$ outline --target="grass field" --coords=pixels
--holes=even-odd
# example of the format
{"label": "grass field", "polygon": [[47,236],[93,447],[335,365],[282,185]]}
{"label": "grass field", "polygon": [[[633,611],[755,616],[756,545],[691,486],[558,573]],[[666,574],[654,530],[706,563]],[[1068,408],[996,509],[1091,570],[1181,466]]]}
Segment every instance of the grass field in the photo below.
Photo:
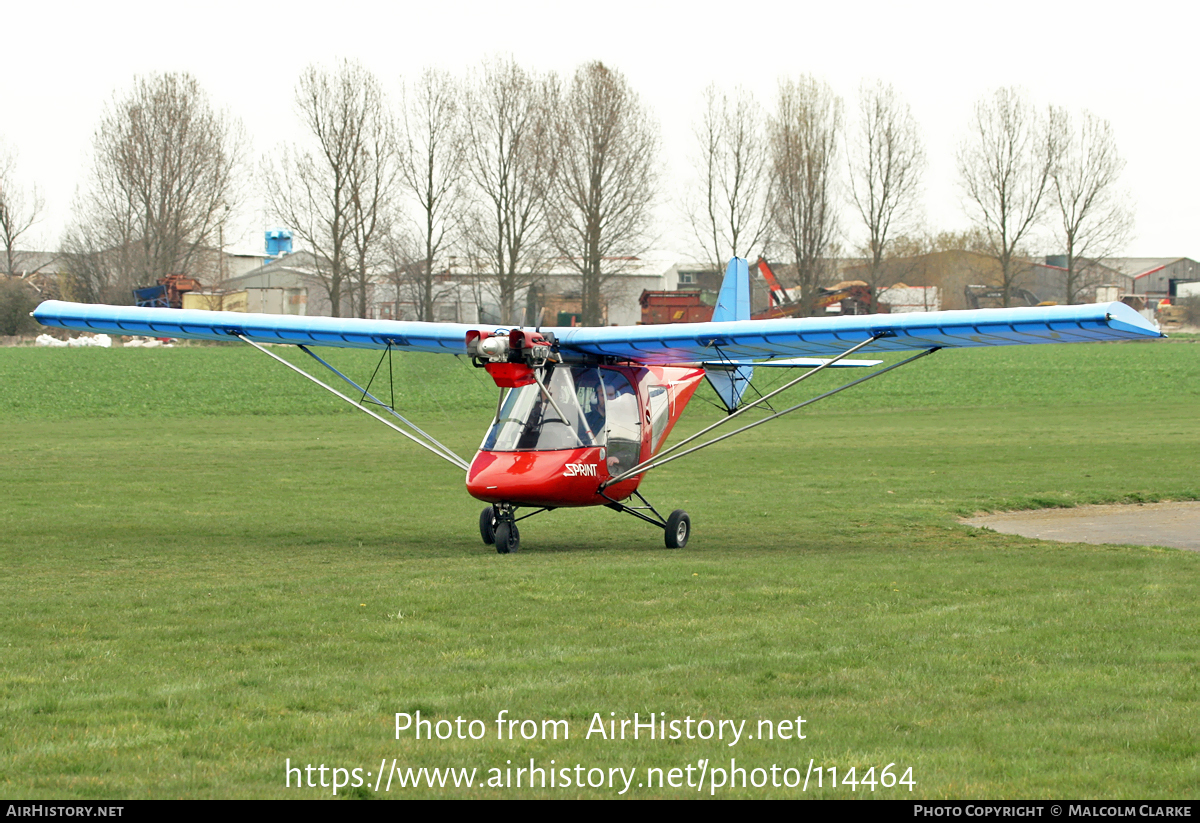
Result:
{"label": "grass field", "polygon": [[[0,417],[5,431],[0,477],[0,713],[0,795],[11,798],[334,797],[332,787],[286,788],[286,764],[360,769],[361,785],[339,787],[337,797],[498,796],[615,797],[633,775],[626,797],[710,797],[718,771],[766,769],[767,786],[716,787],[716,797],[1196,798],[1200,773],[1200,555],[1166,549],[1046,543],[962,527],[956,517],[977,511],[1101,502],[1200,499],[1200,342],[950,350],[663,469],[642,487],[660,509],[687,508],[695,526],[688,549],[668,552],[652,528],[603,509],[553,512],[522,523],[522,552],[500,557],[478,540],[478,509],[456,472],[252,351],[226,347],[143,350],[0,349]],[[463,455],[477,447],[496,400],[485,376],[445,357],[397,358],[398,404]],[[585,736],[593,722],[634,718],[746,721],[741,739],[620,739]],[[476,769],[475,787],[375,788],[375,773],[396,766]],[[396,712],[486,723],[483,740],[396,738]],[[532,759],[543,770],[604,770],[602,788],[494,788],[488,777],[509,781]],[[511,719],[566,720],[568,739],[497,739],[498,713]],[[910,768],[915,786],[841,785],[850,769],[877,782],[888,763],[895,778]],[[777,724],[802,716],[804,739],[759,739],[759,720]],[[715,408],[694,401],[675,437],[717,418]],[[809,769],[824,768],[822,787],[771,786]],[[334,353],[364,378],[376,365],[370,353]],[[637,785],[694,766],[678,787]]]}

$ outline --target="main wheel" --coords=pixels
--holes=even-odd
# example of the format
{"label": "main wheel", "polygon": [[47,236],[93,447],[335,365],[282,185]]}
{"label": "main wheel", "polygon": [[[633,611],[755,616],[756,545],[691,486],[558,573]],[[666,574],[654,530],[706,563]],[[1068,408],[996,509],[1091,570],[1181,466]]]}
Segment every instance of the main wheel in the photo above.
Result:
{"label": "main wheel", "polygon": [[501,554],[514,553],[519,550],[519,531],[515,523],[501,522],[495,525],[495,543],[497,552]]}
{"label": "main wheel", "polygon": [[495,542],[495,516],[494,507],[488,506],[483,509],[480,516],[479,524],[480,532],[483,542],[488,545],[493,545]]}
{"label": "main wheel", "polygon": [[667,548],[685,548],[690,534],[690,519],[685,510],[674,510],[667,519],[665,530],[665,542]]}

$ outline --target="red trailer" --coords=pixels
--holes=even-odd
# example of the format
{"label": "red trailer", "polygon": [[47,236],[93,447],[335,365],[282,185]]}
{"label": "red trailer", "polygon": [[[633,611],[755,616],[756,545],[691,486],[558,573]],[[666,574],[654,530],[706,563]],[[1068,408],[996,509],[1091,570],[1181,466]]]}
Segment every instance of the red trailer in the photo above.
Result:
{"label": "red trailer", "polygon": [[702,290],[695,290],[661,291],[644,291],[638,300],[642,308],[641,323],[647,324],[706,322],[712,319],[713,305],[704,304]]}

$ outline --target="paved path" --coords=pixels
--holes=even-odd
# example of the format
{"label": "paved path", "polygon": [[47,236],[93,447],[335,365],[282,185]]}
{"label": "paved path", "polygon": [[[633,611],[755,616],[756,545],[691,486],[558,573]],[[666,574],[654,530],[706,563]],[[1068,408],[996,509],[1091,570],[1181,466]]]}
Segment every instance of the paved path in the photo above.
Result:
{"label": "paved path", "polygon": [[1046,540],[1100,544],[1128,544],[1170,547],[1200,552],[1200,502],[1170,502],[1136,505],[1106,505],[1013,512],[975,517],[962,521],[971,526],[984,526],[999,532]]}

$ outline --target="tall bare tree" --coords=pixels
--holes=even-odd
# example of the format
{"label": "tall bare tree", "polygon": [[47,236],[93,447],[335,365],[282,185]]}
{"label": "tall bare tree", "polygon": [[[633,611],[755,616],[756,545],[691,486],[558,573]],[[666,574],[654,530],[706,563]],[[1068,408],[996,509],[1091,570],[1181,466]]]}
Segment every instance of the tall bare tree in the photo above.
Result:
{"label": "tall bare tree", "polygon": [[704,263],[717,271],[732,256],[749,257],[770,227],[768,156],[766,134],[766,117],[750,92],[738,87],[731,97],[711,85],[704,91],[705,109],[701,122],[694,131],[697,151],[694,160],[698,186],[698,201],[687,204],[688,219],[703,251]]}
{"label": "tall bare tree", "polygon": [[557,80],[552,76],[536,76],[524,70],[512,60],[496,59],[485,64],[480,75],[469,85],[467,100],[465,166],[478,207],[467,219],[465,247],[477,273],[493,280],[498,296],[502,323],[514,323],[518,318],[516,295],[537,281],[548,261],[545,194],[554,170],[551,115]]}
{"label": "tall bare tree", "polygon": [[464,133],[464,103],[460,86],[445,72],[429,69],[424,72],[411,94],[406,94],[404,110],[404,150],[402,154],[401,172],[406,187],[415,199],[418,207],[417,230],[421,247],[421,264],[408,280],[420,320],[434,321],[435,283],[435,267],[441,253],[456,241],[464,216],[464,163],[466,156]]}
{"label": "tall bare tree", "polygon": [[[394,220],[384,241],[385,271],[384,281],[387,285],[389,297],[395,300],[393,319],[418,320],[428,319],[420,300],[422,294],[421,257],[420,243],[413,233],[409,222],[405,220]],[[408,315],[401,306],[409,302],[418,307],[415,317]]]}
{"label": "tall bare tree", "polygon": [[39,289],[28,278],[47,264],[47,259],[35,260],[17,245],[40,219],[44,208],[44,203],[35,187],[28,192],[18,184],[16,177],[16,156],[0,142],[0,241],[3,245],[4,257],[0,264],[0,335],[14,335],[31,331],[36,325],[28,313],[37,305]]}
{"label": "tall bare tree", "polygon": [[4,273],[17,278],[30,273],[24,253],[18,249],[18,245],[27,235],[30,229],[39,222],[44,212],[45,204],[36,187],[27,191],[19,185],[16,173],[16,155],[0,143],[0,238],[4,251]]}
{"label": "tall bare tree", "polygon": [[837,228],[835,205],[835,167],[837,144],[842,122],[842,103],[828,85],[810,76],[803,76],[797,81],[785,80],[780,83],[776,113],[769,119],[769,137],[773,185],[772,218],[779,240],[786,245],[795,260],[802,301],[811,315],[819,286],[825,274]]}
{"label": "tall bare tree", "polygon": [[1128,241],[1132,229],[1133,215],[1117,188],[1125,162],[1118,154],[1110,122],[1085,111],[1077,128],[1068,112],[1062,109],[1053,109],[1051,117],[1054,140],[1059,149],[1058,158],[1051,171],[1054,199],[1059,220],[1058,234],[1065,246],[1066,258],[1065,290],[1068,304],[1079,302],[1083,291],[1094,283],[1086,271],[1099,259],[1113,254]]}
{"label": "tall bare tree", "polygon": [[264,167],[268,203],[275,216],[292,229],[314,255],[315,275],[328,296],[332,316],[342,316],[344,300],[351,313],[365,314],[369,267],[380,254],[396,166],[393,126],[381,86],[369,71],[356,62],[345,61],[333,72],[311,65],[302,75],[296,91],[297,112],[311,138],[309,146],[294,146],[282,152],[280,163],[268,161]]}
{"label": "tall bare tree", "polygon": [[1011,88],[1001,88],[977,103],[968,136],[958,149],[957,160],[961,184],[967,196],[967,211],[974,224],[988,239],[988,252],[1000,264],[1003,304],[1008,307],[1013,292],[1027,268],[1020,259],[1019,248],[1029,240],[1043,217],[1057,153],[1053,131],[1020,92]]}
{"label": "tall bare tree", "polygon": [[62,271],[59,277],[59,288],[64,299],[90,303],[130,304],[132,299],[130,291],[133,282],[128,272],[124,269],[125,257],[123,247],[111,247],[109,238],[96,226],[79,218],[79,214],[65,230],[59,252],[62,263]]}
{"label": "tall bare tree", "polygon": [[385,109],[376,113],[378,120],[369,127],[363,137],[358,159],[350,169],[352,229],[350,233],[353,252],[353,263],[350,274],[350,301],[352,313],[359,317],[369,317],[369,301],[376,272],[387,260],[386,242],[395,218],[395,190],[400,180],[399,156],[393,124]]}
{"label": "tall bare tree", "polygon": [[[96,298],[128,300],[127,287],[148,285],[168,274],[185,274],[209,280],[218,266],[214,251],[221,225],[240,196],[237,181],[245,143],[239,123],[214,110],[193,76],[170,73],[136,78],[130,94],[114,99],[105,110],[94,138],[94,168],[89,189],[76,206],[75,220],[65,243],[69,272],[88,279],[103,268],[109,275],[81,287],[82,293]],[[87,261],[87,257],[102,254],[105,262]]]}
{"label": "tall bare tree", "polygon": [[556,121],[555,150],[558,166],[548,197],[551,232],[555,246],[566,264],[579,271],[582,283],[581,320],[586,326],[604,323],[604,287],[614,276],[628,268],[632,259],[645,251],[649,241],[651,208],[657,193],[658,127],[623,76],[600,62],[591,62],[578,69],[560,104]]}
{"label": "tall bare tree", "polygon": [[921,174],[924,167],[924,151],[917,125],[907,104],[902,101],[892,86],[881,83],[860,88],[859,121],[849,146],[849,175],[852,200],[867,232],[868,282],[871,287],[871,312],[877,311],[878,293],[886,278],[884,263],[894,236],[912,228],[912,220],[918,207]]}

